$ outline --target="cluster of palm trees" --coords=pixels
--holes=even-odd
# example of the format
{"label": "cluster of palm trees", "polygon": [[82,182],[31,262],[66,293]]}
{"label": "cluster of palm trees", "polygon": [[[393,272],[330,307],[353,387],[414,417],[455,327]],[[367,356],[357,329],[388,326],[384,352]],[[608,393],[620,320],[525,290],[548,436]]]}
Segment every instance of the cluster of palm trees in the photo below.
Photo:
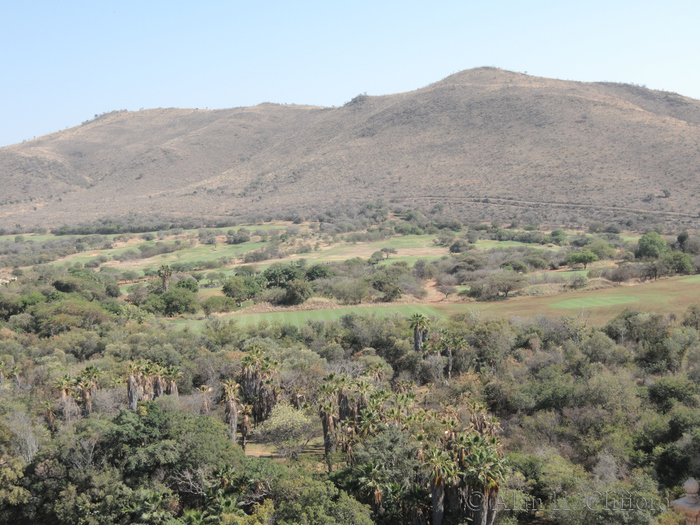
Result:
{"label": "cluster of palm trees", "polygon": [[205,501],[204,506],[207,510],[193,509],[187,509],[183,511],[182,521],[187,525],[198,525],[226,523],[261,523],[257,520],[253,520],[243,509],[250,511],[260,505],[270,495],[269,482],[255,477],[249,477],[234,469],[229,465],[224,464],[215,469],[209,482],[209,486],[201,496]]}
{"label": "cluster of palm trees", "polygon": [[251,405],[251,411],[256,425],[267,418],[278,401],[279,393],[275,382],[277,370],[279,363],[269,356],[264,355],[262,345],[254,343],[249,348],[241,363],[242,367],[240,378],[241,391],[246,402]]}
{"label": "cluster of palm trees", "polygon": [[325,377],[317,393],[319,415],[322,425],[324,437],[324,451],[327,458],[336,451],[338,446],[348,455],[348,460],[352,463],[354,444],[360,439],[375,435],[383,424],[391,424],[398,428],[403,427],[406,419],[411,417],[411,410],[415,402],[415,394],[409,391],[409,385],[403,381],[400,385],[402,393],[394,393],[382,388],[383,380],[383,370],[371,370],[368,376],[354,380],[343,374],[330,374]]}
{"label": "cluster of palm trees", "polygon": [[[432,525],[441,525],[446,514],[480,525],[492,525],[495,519],[499,484],[506,474],[498,435],[501,427],[481,407],[474,405],[467,410],[444,405],[441,410],[430,410],[416,406],[415,385],[409,381],[397,381],[392,390],[385,386],[384,368],[377,366],[368,369],[362,377],[354,379],[344,374],[328,374],[315,392],[294,393],[292,397],[302,403],[302,399],[316,400],[323,431],[325,453],[330,471],[333,463],[332,455],[339,449],[344,453],[349,466],[355,465],[354,450],[357,444],[376,436],[389,426],[408,434],[418,447],[418,459],[421,465],[414,479],[399,484],[383,479],[382,465],[372,463],[361,465],[358,482],[364,494],[372,503],[375,513],[380,514],[386,502],[405,511],[415,525],[425,525],[432,511]],[[225,418],[233,441],[237,444],[239,428],[244,451],[252,428],[251,417],[258,423],[268,418],[279,397],[276,381],[278,363],[265,354],[262,344],[252,344],[242,359],[242,370],[236,378],[221,381]],[[183,377],[178,367],[165,367],[144,359],[130,364],[126,378],[129,409],[136,411],[138,401],[150,401],[167,394],[178,396],[177,380]],[[59,404],[64,419],[68,419],[79,410],[84,417],[92,414],[92,400],[98,390],[101,371],[93,365],[88,365],[73,379],[69,374],[59,377],[54,384],[59,393]],[[433,335],[425,346],[424,351],[451,355],[464,341],[444,334]],[[220,506],[213,514],[240,512],[240,504],[222,494],[212,495],[212,504]],[[53,432],[55,419],[53,406],[47,406],[47,419]],[[205,384],[202,391],[206,397],[213,389]],[[4,380],[8,367],[2,366],[0,380]],[[17,366],[9,370],[16,377],[20,372]],[[423,331],[415,338],[423,344]],[[426,488],[430,494],[432,508],[428,504]]]}
{"label": "cluster of palm trees", "polygon": [[464,337],[445,331],[437,331],[430,334],[424,345],[424,356],[435,355],[443,356],[447,358],[446,370],[448,383],[451,379],[453,367],[454,355],[457,351],[465,348],[467,343]]}
{"label": "cluster of palm trees", "polygon": [[170,280],[172,276],[172,269],[167,265],[161,265],[157,272],[157,276],[161,279],[162,283],[162,293],[166,293],[168,290]]}
{"label": "cluster of palm trees", "polygon": [[147,360],[139,360],[132,363],[127,374],[127,393],[129,409],[135,412],[139,401],[150,401],[167,394],[170,395],[178,396],[178,391],[177,380],[182,378],[182,373],[178,367],[165,367]]}
{"label": "cluster of palm trees", "polygon": [[[83,417],[89,416],[93,412],[92,400],[99,388],[99,377],[103,372],[93,365],[88,365],[74,378],[67,374],[57,378],[54,382],[54,386],[59,392],[59,397],[58,401],[61,413],[64,420],[69,420],[75,412],[76,402],[79,403]],[[55,422],[55,414],[52,408],[47,405],[47,418],[50,428],[53,430]]]}
{"label": "cluster of palm trees", "polygon": [[[253,426],[251,420],[251,415],[256,424],[268,418],[270,413],[280,398],[275,382],[278,363],[264,354],[262,345],[252,344],[242,361],[242,368],[238,381],[231,379],[222,381],[223,395],[221,401],[224,405],[225,420],[229,427],[231,437],[234,443],[238,443],[238,431],[240,423],[241,444],[244,451]],[[165,367],[147,360],[138,360],[130,364],[126,379],[129,410],[136,411],[139,401],[148,402],[164,395],[179,395],[177,381],[184,376],[178,367]],[[203,412],[208,413],[211,407],[210,396],[214,389],[208,385],[202,385],[195,391],[201,395],[203,402]]]}
{"label": "cluster of palm trees", "polygon": [[318,406],[319,416],[321,420],[324,438],[324,451],[327,459],[336,451],[338,443],[341,442],[344,453],[350,450],[357,432],[358,418],[359,414],[368,403],[372,387],[366,380],[352,380],[346,375],[329,374],[324,379],[318,391],[319,402]]}
{"label": "cluster of palm trees", "polygon": [[[327,458],[339,448],[346,453],[348,464],[354,464],[353,448],[358,443],[378,434],[383,429],[390,426],[408,433],[421,445],[417,455],[428,478],[432,502],[432,525],[441,525],[446,511],[479,525],[491,525],[495,520],[498,489],[505,473],[503,455],[498,437],[500,428],[497,422],[488,416],[482,407],[473,404],[466,415],[449,405],[438,411],[416,407],[416,396],[410,384],[397,384],[397,392],[391,392],[364,379],[354,380],[344,375],[329,374],[318,389],[318,406],[324,434],[324,448]],[[409,511],[415,524],[427,524],[427,509],[421,507],[421,492],[425,495],[425,487],[415,487],[409,482],[402,486],[386,482],[382,477],[382,466],[370,463],[362,465],[358,482],[372,503],[375,513],[380,514],[384,500],[403,501]],[[441,438],[437,440],[428,438],[436,427],[443,429]]]}
{"label": "cluster of palm trees", "polygon": [[431,322],[429,318],[423,314],[415,313],[409,320],[410,326],[414,332],[414,350],[422,354],[426,357],[432,355],[441,355],[447,358],[446,372],[448,381],[451,380],[453,365],[453,358],[456,351],[467,346],[466,340],[461,336],[444,331],[438,331],[430,332]]}
{"label": "cluster of palm trees", "polygon": [[243,451],[245,451],[248,437],[252,429],[252,424],[250,419],[251,409],[251,405],[241,405],[241,400],[239,396],[241,385],[232,379],[222,381],[222,385],[224,392],[222,401],[225,406],[225,419],[229,427],[230,435],[235,445],[237,442],[237,433],[239,416],[242,411],[243,417],[241,424],[241,444]]}
{"label": "cluster of palm trees", "polygon": [[[492,419],[487,417],[481,408],[475,406],[468,421],[461,421],[454,407],[444,407],[441,412],[423,409],[409,410],[412,405],[408,402],[402,419],[399,399],[397,395],[389,409],[372,414],[366,413],[365,424],[377,419],[384,425],[396,425],[408,432],[422,445],[418,452],[421,469],[427,476],[432,506],[432,525],[441,525],[447,511],[461,523],[466,522],[481,525],[493,525],[496,515],[499,486],[506,473],[502,450],[498,439],[499,425]],[[425,487],[407,480],[404,484],[390,483],[384,479],[382,466],[372,461],[361,467],[358,483],[362,490],[371,497],[374,512],[379,515],[386,501],[391,501],[392,506],[402,509],[401,513],[414,525],[427,525],[429,510],[424,501]],[[430,441],[426,429],[437,424],[444,429],[442,439]]]}
{"label": "cluster of palm trees", "polygon": [[505,477],[506,470],[501,446],[498,437],[501,428],[494,419],[488,417],[481,407],[472,405],[470,419],[465,423],[460,421],[454,412],[448,412],[442,422],[445,428],[443,439],[439,443],[425,445],[422,455],[423,467],[429,474],[432,503],[433,525],[441,525],[446,509],[477,525],[493,525],[496,516],[499,485]]}
{"label": "cluster of palm trees", "polygon": [[253,426],[251,419],[252,415],[256,425],[269,417],[272,410],[279,400],[279,393],[275,383],[278,364],[275,360],[264,354],[262,345],[253,343],[249,348],[241,363],[242,369],[237,381],[233,379],[227,379],[221,382],[223,390],[222,402],[224,406],[225,420],[229,427],[229,432],[234,443],[238,442],[238,431],[240,418],[241,445],[244,452]]}
{"label": "cluster of palm trees", "polygon": [[423,349],[423,343],[426,341],[431,324],[430,320],[425,314],[415,313],[409,320],[410,326],[414,332],[414,351],[421,353]]}
{"label": "cluster of palm trees", "polygon": [[7,364],[3,361],[0,361],[0,385],[4,384],[6,374],[10,374],[14,381],[17,388],[19,388],[21,384],[20,375],[21,371],[21,367],[19,365],[15,364],[11,366]]}

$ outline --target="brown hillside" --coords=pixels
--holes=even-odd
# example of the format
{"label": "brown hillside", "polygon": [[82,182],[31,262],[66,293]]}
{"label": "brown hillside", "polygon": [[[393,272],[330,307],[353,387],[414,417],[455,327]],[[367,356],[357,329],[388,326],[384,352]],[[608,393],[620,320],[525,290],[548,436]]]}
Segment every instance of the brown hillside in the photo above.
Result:
{"label": "brown hillside", "polygon": [[[529,211],[556,222],[575,216],[601,220],[644,214],[691,224],[700,211],[700,101],[677,95],[623,84],[570,82],[528,76],[491,68],[479,68],[458,73],[427,87],[407,93],[377,97],[359,96],[339,108],[268,104],[223,110],[165,109],[108,113],[84,125],[0,149],[0,226],[19,224],[57,225],[108,216],[161,213],[165,216],[238,216],[285,211],[323,211],[338,202],[363,202],[378,198],[397,203],[427,207],[439,201],[470,219],[509,218]],[[669,198],[662,198],[664,189],[670,190]]]}

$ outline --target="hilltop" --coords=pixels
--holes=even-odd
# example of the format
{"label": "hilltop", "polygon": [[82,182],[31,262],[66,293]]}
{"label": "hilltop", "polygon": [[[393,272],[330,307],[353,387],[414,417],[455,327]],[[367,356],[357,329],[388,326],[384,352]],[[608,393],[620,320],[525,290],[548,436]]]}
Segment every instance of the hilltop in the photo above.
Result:
{"label": "hilltop", "polygon": [[617,220],[642,215],[695,226],[700,208],[696,202],[700,189],[700,101],[672,93],[623,84],[574,82],[535,77],[493,68],[479,68],[461,72],[412,92],[382,96],[359,95],[340,108],[270,104],[221,110],[163,109],[112,112],[70,129],[0,149],[0,226],[39,224],[53,226],[109,216],[143,215],[221,217],[268,216],[286,211],[307,215],[346,204],[382,199],[397,206],[428,208],[441,201],[448,211],[470,219],[508,218],[529,213],[556,224],[577,220]]}

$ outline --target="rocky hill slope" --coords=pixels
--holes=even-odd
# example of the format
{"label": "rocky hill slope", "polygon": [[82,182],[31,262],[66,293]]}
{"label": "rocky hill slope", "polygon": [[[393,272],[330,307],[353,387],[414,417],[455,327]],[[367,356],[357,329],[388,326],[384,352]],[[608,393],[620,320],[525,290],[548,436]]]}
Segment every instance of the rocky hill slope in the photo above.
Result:
{"label": "rocky hill slope", "polygon": [[440,202],[454,212],[473,219],[505,218],[536,212],[542,219],[560,223],[574,217],[617,220],[641,214],[693,225],[700,211],[700,101],[673,94],[625,84],[571,82],[536,77],[490,68],[466,70],[416,91],[379,97],[359,96],[338,108],[270,104],[221,110],[163,109],[108,113],[77,127],[0,149],[0,226],[40,224],[51,226],[108,216],[141,215],[235,217],[293,211],[306,215],[343,204],[381,199],[398,205],[428,207]]}

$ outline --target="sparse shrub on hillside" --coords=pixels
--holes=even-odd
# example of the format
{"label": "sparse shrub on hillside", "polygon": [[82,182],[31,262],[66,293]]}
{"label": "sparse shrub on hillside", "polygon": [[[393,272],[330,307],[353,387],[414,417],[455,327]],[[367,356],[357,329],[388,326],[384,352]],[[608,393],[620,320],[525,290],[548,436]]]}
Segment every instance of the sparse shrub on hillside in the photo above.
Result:
{"label": "sparse shrub on hillside", "polygon": [[449,249],[451,253],[461,253],[471,249],[470,244],[463,239],[459,239],[452,244],[451,244]]}
{"label": "sparse shrub on hillside", "polygon": [[590,233],[597,233],[605,231],[606,227],[605,223],[595,221],[590,223],[589,222],[588,231]]}
{"label": "sparse shrub on hillside", "polygon": [[581,264],[583,265],[584,269],[587,268],[587,265],[598,260],[598,256],[594,253],[590,251],[586,250],[582,250],[582,251],[569,254],[566,258],[566,263],[573,267],[574,265]]}
{"label": "sparse shrub on hillside", "polygon": [[599,239],[592,242],[586,246],[586,250],[587,250],[595,254],[599,260],[606,259],[610,259],[615,257],[616,251],[614,247],[608,243],[600,239]]}
{"label": "sparse shrub on hillside", "polygon": [[581,289],[586,287],[588,283],[588,279],[585,275],[581,274],[577,274],[569,279],[568,286],[573,289]]}
{"label": "sparse shrub on hillside", "polygon": [[280,248],[279,244],[271,244],[266,247],[244,253],[243,260],[247,265],[248,264],[284,257],[285,253]]}
{"label": "sparse shrub on hillside", "polygon": [[248,232],[241,232],[242,228],[237,232],[229,231],[227,235],[227,244],[241,244],[250,241],[250,236]]}

